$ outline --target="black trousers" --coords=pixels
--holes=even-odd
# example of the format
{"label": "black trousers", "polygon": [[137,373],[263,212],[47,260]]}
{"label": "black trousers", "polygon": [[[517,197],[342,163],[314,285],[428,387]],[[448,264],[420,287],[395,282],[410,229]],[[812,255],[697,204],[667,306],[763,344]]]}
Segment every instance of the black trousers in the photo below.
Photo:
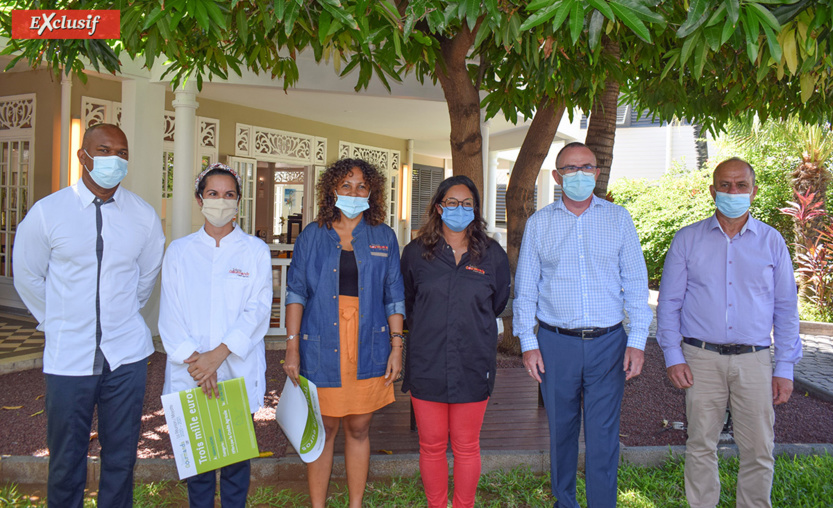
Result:
{"label": "black trousers", "polygon": [[106,361],[101,375],[79,376],[46,375],[47,443],[50,455],[47,500],[49,508],[82,508],[87,472],[87,460],[94,407],[98,405],[98,438],[101,445],[101,468],[97,506],[112,508],[130,508],[133,502],[133,470],[136,460],[147,374],[147,358],[134,363],[123,365],[112,372]]}

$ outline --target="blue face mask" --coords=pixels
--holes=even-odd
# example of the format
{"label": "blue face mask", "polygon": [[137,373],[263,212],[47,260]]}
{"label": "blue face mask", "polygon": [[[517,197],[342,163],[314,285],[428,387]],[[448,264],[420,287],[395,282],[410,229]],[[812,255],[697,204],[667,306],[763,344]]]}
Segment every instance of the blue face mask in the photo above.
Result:
{"label": "blue face mask", "polygon": [[562,176],[562,190],[567,197],[574,201],[580,202],[585,200],[591,196],[595,187],[595,173],[587,173],[583,171],[576,171],[575,173]]}
{"label": "blue face mask", "polygon": [[102,188],[107,189],[111,189],[117,186],[128,173],[128,162],[120,157],[116,156],[103,156],[93,157],[84,149],[87,156],[93,160],[93,170],[91,171],[85,167],[93,181]]}
{"label": "blue face mask", "polygon": [[732,219],[741,217],[749,209],[751,202],[751,194],[733,194],[721,192],[716,192],[715,201],[717,209],[725,216]]}
{"label": "blue face mask", "polygon": [[366,197],[339,195],[337,193],[336,207],[340,209],[345,216],[351,219],[355,218],[365,210],[369,209],[369,195]]}
{"label": "blue face mask", "polygon": [[474,220],[474,209],[467,209],[462,206],[457,206],[456,208],[450,209],[446,207],[442,207],[443,212],[441,218],[447,227],[453,231],[458,232],[465,230],[468,225]]}

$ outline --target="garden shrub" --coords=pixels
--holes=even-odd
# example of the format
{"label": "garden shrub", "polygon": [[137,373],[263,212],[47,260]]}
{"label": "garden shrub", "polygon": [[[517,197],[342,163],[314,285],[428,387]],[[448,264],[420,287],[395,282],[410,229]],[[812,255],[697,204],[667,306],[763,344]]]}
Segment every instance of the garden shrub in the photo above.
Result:
{"label": "garden shrub", "polygon": [[789,172],[798,160],[777,149],[769,149],[748,153],[737,151],[728,155],[712,158],[703,170],[688,170],[681,164],[676,163],[660,178],[655,180],[639,179],[619,179],[611,183],[610,190],[615,202],[625,207],[633,218],[640,240],[647,267],[650,285],[655,288],[659,285],[666,253],[675,234],[680,228],[705,218],[714,213],[714,203],[709,190],[712,180],[712,173],[717,163],[732,156],[738,156],[750,162],[756,171],[756,183],[759,189],[750,211],[753,217],[774,227],[784,236],[787,244],[791,246],[794,236],[792,219],[779,211],[792,197]]}

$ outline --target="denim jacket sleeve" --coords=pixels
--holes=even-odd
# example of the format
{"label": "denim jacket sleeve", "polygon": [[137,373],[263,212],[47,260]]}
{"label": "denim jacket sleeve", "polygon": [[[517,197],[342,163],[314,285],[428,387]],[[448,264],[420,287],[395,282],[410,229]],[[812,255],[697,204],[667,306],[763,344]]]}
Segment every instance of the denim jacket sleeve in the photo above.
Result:
{"label": "denim jacket sleeve", "polygon": [[286,304],[299,303],[305,306],[310,295],[309,294],[306,276],[306,268],[305,263],[307,259],[306,253],[308,249],[309,238],[313,232],[309,227],[316,227],[316,223],[312,223],[305,228],[297,238],[293,250],[293,256],[287,274]]}
{"label": "denim jacket sleeve", "polygon": [[401,314],[405,317],[404,289],[403,280],[400,267],[400,260],[398,242],[393,231],[388,229],[390,253],[388,257],[388,265],[385,283],[384,299],[386,314],[388,317],[395,314]]}

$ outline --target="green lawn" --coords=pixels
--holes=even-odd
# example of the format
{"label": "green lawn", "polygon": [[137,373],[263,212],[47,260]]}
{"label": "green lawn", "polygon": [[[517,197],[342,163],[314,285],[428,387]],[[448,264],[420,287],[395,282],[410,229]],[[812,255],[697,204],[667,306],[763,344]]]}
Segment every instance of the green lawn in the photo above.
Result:
{"label": "green lawn", "polygon": [[[782,457],[777,458],[772,498],[774,507],[833,507],[833,455]],[[685,507],[682,462],[669,459],[663,466],[648,468],[626,465],[620,466],[618,505],[625,508]],[[477,507],[551,507],[554,501],[550,494],[549,475],[537,475],[526,469],[516,469],[508,472],[493,472],[482,476],[478,490]],[[368,507],[412,507],[425,505],[419,476],[369,482],[363,504]],[[184,485],[178,482],[165,482],[156,484],[136,486],[135,507],[188,506]],[[307,494],[284,489],[260,488],[249,496],[249,506],[303,506],[308,504]],[[720,460],[720,474],[723,487],[720,507],[735,507],[734,489],[738,463],[737,459]],[[0,506],[45,506],[41,500],[28,498],[13,485],[6,485],[0,492]],[[332,490],[328,507],[347,507],[347,488],[340,487]],[[583,492],[584,482],[581,475],[578,480],[579,501],[585,507]],[[89,499],[84,506],[96,507],[95,499]]]}

